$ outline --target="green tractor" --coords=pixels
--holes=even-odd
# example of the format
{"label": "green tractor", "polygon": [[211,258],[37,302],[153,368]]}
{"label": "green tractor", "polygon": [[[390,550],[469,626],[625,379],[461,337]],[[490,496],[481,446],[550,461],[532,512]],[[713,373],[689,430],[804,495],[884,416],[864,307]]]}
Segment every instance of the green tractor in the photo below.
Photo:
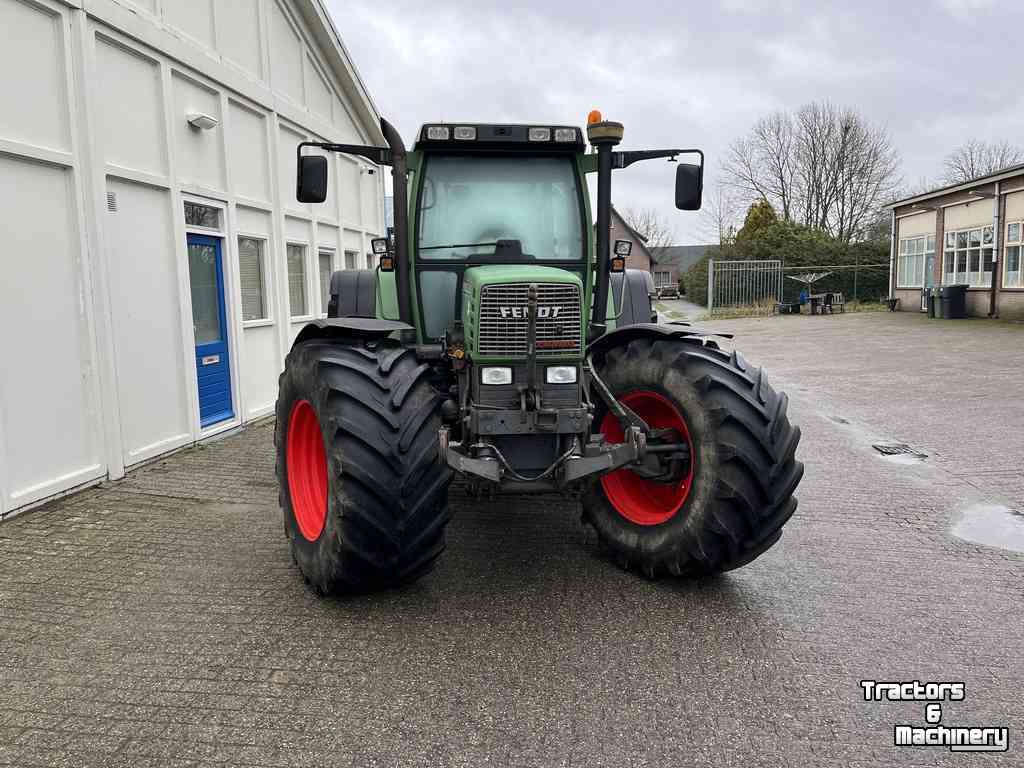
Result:
{"label": "green tractor", "polygon": [[[615,151],[624,127],[593,112],[588,119],[589,154],[579,127],[546,125],[426,124],[410,152],[393,126],[380,121],[387,147],[305,142],[298,147],[297,200],[323,203],[328,189],[327,158],[304,148],[355,155],[392,169],[395,204],[393,233],[372,243],[380,261],[375,270],[345,270],[332,275],[328,318],[309,323],[297,336],[280,378],[275,439],[281,505],[292,554],[305,579],[321,594],[367,591],[410,582],[431,570],[445,546],[449,485],[457,473],[471,493],[490,498],[505,492],[563,493],[581,505],[582,514],[619,565],[648,575],[712,574],[745,565],[773,545],[798,504],[793,495],[804,470],[795,457],[800,431],[787,420],[787,397],[771,388],[764,373],[736,353],[723,353],[710,334],[682,324],[657,324],[648,273],[625,269],[629,241],[610,242],[611,172],[643,160],[697,154],[700,162],[676,164],[676,208],[697,211],[702,195],[703,154],[698,150]],[[586,176],[597,174],[597,224],[592,228]]]}

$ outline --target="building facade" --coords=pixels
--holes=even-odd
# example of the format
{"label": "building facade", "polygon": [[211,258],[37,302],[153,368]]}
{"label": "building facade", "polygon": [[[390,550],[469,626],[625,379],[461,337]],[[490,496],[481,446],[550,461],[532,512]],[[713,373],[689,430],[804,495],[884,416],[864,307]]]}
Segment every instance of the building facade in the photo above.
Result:
{"label": "building facade", "polygon": [[704,256],[710,246],[706,245],[690,245],[686,246],[670,246],[651,249],[652,269],[656,286],[677,285],[685,272]]}
{"label": "building facade", "polygon": [[377,112],[320,0],[0,0],[0,104],[0,226],[6,236],[0,292],[0,517],[79,486],[123,475],[126,468],[272,413],[284,356],[302,324],[324,313],[330,271],[368,266],[369,240],[383,232],[383,174],[354,159],[333,155],[329,201],[318,207],[295,202],[296,147],[303,139],[382,144]]}
{"label": "building facade", "polygon": [[969,182],[946,187],[896,202],[892,207],[892,238],[890,264],[890,296],[899,299],[899,309],[906,311],[923,311],[922,288],[942,285],[967,284],[967,312],[973,316],[1024,319],[1024,274],[1021,263],[1024,246],[1024,168],[1023,164]]}
{"label": "building facade", "polygon": [[611,210],[610,240],[613,245],[616,240],[627,240],[632,243],[632,248],[629,256],[626,260],[626,268],[649,271],[651,264],[650,252],[646,244],[646,238],[631,228],[613,206]]}

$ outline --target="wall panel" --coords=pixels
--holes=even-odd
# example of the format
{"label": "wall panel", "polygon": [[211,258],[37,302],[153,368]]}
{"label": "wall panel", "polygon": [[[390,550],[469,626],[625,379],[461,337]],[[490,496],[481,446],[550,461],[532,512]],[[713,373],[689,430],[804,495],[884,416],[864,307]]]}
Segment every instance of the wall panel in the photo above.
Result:
{"label": "wall panel", "polygon": [[246,419],[263,415],[271,410],[275,404],[277,393],[277,378],[281,369],[281,363],[278,351],[278,336],[276,327],[267,325],[245,328],[243,332],[243,348],[242,393]]}
{"label": "wall panel", "polygon": [[213,0],[165,0],[162,4],[164,18],[165,22],[212,50],[214,46]]}
{"label": "wall panel", "polygon": [[303,66],[304,56],[302,43],[279,4],[276,0],[268,0],[270,23],[269,35],[270,39],[271,71],[272,88],[298,104],[305,104],[303,81]]}
{"label": "wall panel", "polygon": [[104,474],[95,364],[92,355],[90,319],[86,313],[90,302],[84,291],[81,245],[72,194],[70,170],[0,155],[0,231],[4,231],[5,270],[16,270],[15,279],[0,279],[0,357],[3,361],[3,383],[0,387],[0,420],[6,460],[6,486],[14,508]]}
{"label": "wall panel", "polygon": [[[177,175],[182,183],[198,185],[218,190],[226,189],[224,174],[225,164],[222,138],[223,124],[220,99],[216,92],[193,80],[175,72],[172,78],[173,102],[171,118],[175,140]],[[220,122],[215,128],[204,130],[193,127],[188,121],[187,116],[198,113],[210,115]]]}
{"label": "wall panel", "polygon": [[898,232],[898,237],[903,238],[912,237],[920,235],[934,235],[936,231],[936,211],[927,211],[915,215],[902,218],[897,220]]}
{"label": "wall panel", "polygon": [[1024,192],[1016,192],[1005,196],[1005,218],[1007,222],[1017,220],[1024,219]]}
{"label": "wall panel", "polygon": [[338,164],[341,201],[341,213],[343,222],[351,224],[359,224],[360,218],[360,177],[359,166],[356,161],[344,156],[339,156]]}
{"label": "wall panel", "polygon": [[271,197],[268,143],[265,116],[231,100],[229,107],[228,150],[234,193],[258,200],[270,201]]}
{"label": "wall panel", "polygon": [[0,48],[0,117],[0,137],[54,149],[68,149],[70,145],[69,115],[61,16],[20,0],[3,0],[0,4],[0,29],[3,33]]}
{"label": "wall panel", "polygon": [[181,298],[177,266],[178,252],[171,220],[172,210],[170,193],[138,184],[108,179],[108,192],[116,196],[117,212],[106,212],[103,224],[108,254],[108,280],[111,299],[118,398],[120,406],[125,465],[132,464],[185,443],[191,438],[188,405],[190,380],[184,366],[181,327]]}
{"label": "wall panel", "polygon": [[991,199],[982,199],[968,203],[944,208],[944,230],[948,231],[972,227],[978,227],[992,224],[993,218],[993,205]]}
{"label": "wall panel", "polygon": [[216,10],[217,42],[221,54],[257,79],[263,79],[263,70],[258,0],[217,0]]}
{"label": "wall panel", "polygon": [[305,80],[308,97],[308,105],[311,112],[320,116],[327,122],[331,122],[332,114],[332,99],[333,95],[330,88],[323,78],[310,57],[306,57],[306,75]]}
{"label": "wall panel", "polygon": [[277,156],[278,160],[278,180],[280,187],[279,193],[285,210],[294,210],[308,213],[310,209],[310,204],[299,203],[296,199],[296,149],[298,144],[304,140],[303,136],[295,131],[283,125],[279,127]]}
{"label": "wall panel", "polygon": [[[159,66],[156,62],[128,50],[102,36],[97,36],[95,41],[97,81],[92,93],[96,101],[97,135],[103,158],[108,163],[157,175],[167,175],[165,118],[163,112]],[[125,104],[131,104],[131,120],[125,117]]]}

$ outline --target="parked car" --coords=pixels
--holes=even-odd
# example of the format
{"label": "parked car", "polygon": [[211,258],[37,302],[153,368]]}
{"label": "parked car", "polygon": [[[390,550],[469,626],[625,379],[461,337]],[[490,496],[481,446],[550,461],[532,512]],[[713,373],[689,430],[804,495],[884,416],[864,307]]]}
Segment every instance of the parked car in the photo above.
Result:
{"label": "parked car", "polygon": [[679,289],[677,284],[672,283],[664,285],[658,287],[657,292],[657,296],[659,299],[666,298],[679,298],[680,294]]}

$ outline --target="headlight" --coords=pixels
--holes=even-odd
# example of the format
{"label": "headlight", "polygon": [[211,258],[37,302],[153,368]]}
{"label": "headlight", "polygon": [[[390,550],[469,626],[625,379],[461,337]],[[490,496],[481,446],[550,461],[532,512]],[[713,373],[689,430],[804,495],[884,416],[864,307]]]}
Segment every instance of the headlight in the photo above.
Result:
{"label": "headlight", "polygon": [[574,366],[549,366],[546,370],[546,380],[548,384],[565,384],[576,383],[577,379],[577,368]]}
{"label": "headlight", "polygon": [[481,370],[481,383],[485,385],[507,385],[512,383],[512,371],[511,367],[483,367]]}

